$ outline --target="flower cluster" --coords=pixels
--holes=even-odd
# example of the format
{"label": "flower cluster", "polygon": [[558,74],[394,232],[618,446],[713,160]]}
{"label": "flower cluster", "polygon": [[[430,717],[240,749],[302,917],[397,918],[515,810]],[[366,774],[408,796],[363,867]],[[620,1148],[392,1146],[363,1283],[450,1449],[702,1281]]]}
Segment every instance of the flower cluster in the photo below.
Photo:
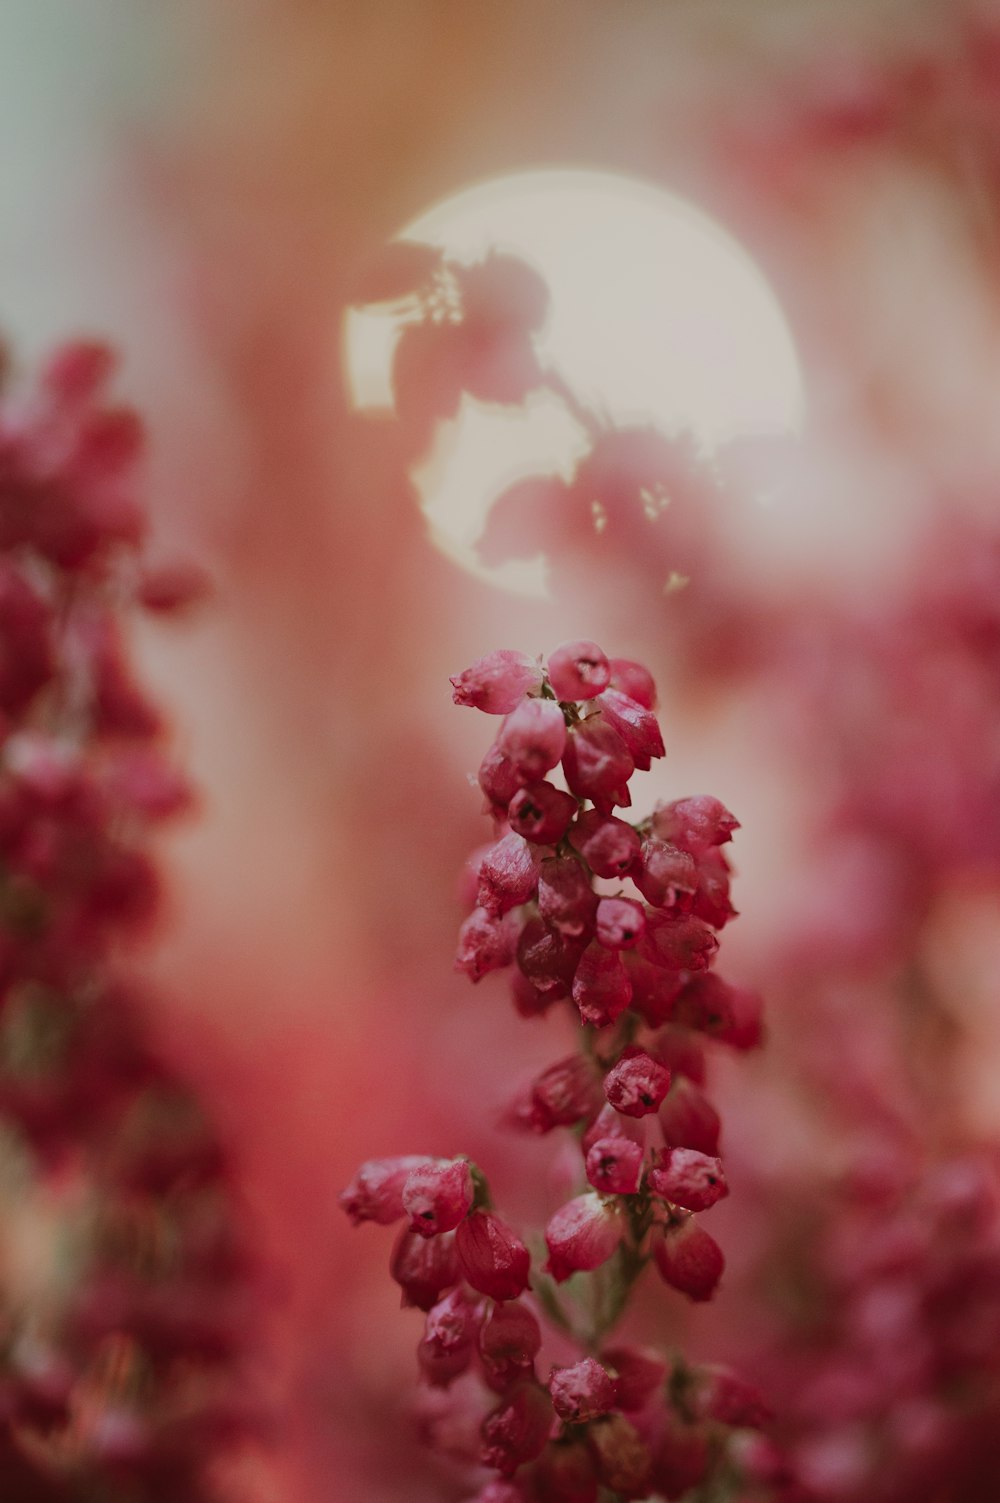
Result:
{"label": "flower cluster", "polygon": [[[104,395],[114,360],[102,346],[79,344],[58,352],[33,393],[0,392],[0,1201],[5,1211],[0,1239],[0,1461],[5,1495],[36,1503],[97,1497],[140,1503],[209,1497],[207,1470],[216,1451],[243,1430],[250,1413],[236,1382],[250,1309],[249,1259],[238,1226],[224,1153],[195,1096],[155,1052],[144,1034],[142,991],[125,969],[123,944],[149,924],[157,905],[157,874],[147,848],[150,830],[189,803],[187,786],[161,755],[159,716],[133,678],[123,625],[128,607],[170,612],[189,600],[198,582],[188,569],[146,569],[139,555],[144,520],[133,496],[143,434],[134,413],[108,405]],[[17,1237],[34,1247],[29,1278]]]}
{"label": "flower cluster", "polygon": [[[720,930],[733,915],[724,847],[738,823],[717,799],[701,795],[657,806],[651,817],[632,825],[614,811],[630,807],[629,779],[664,754],[651,676],[640,664],[607,656],[593,641],[563,643],[544,665],[514,651],[495,651],[452,679],[455,702],[504,718],[478,776],[497,839],[472,862],[472,912],[462,926],[456,965],[473,980],[512,966],[516,1008],[535,1017],[563,1002],[580,1026],[581,1051],[548,1067],[510,1106],[512,1124],[535,1134],[566,1126],[578,1136],[581,1192],[556,1210],[545,1227],[546,1261],[534,1270],[527,1243],[494,1211],[485,1175],[467,1159],[408,1156],[370,1161],[340,1198],[353,1222],[404,1223],[390,1262],[405,1303],[427,1312],[418,1358],[423,1380],[438,1390],[471,1373],[492,1398],[470,1459],[502,1474],[479,1493],[480,1503],[544,1499],[591,1503],[606,1489],[619,1498],[676,1497],[709,1477],[723,1498],[751,1477],[746,1433],[767,1417],[759,1395],[728,1371],[696,1368],[607,1340],[640,1273],[652,1261],[667,1284],[695,1302],[712,1298],[723,1272],[723,1253],[700,1217],[728,1193],[719,1151],[720,1119],[704,1091],[706,1037],[745,1049],[760,1041],[759,999],[711,973]],[[539,1377],[543,1335],[531,1296],[582,1356]]]}

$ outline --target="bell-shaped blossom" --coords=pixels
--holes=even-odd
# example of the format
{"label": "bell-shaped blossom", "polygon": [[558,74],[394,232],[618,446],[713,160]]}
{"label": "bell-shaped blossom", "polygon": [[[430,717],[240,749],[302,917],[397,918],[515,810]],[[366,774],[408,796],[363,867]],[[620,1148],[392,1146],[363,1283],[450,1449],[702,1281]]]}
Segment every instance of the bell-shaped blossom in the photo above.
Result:
{"label": "bell-shaped blossom", "polygon": [[644,1154],[642,1145],[628,1137],[617,1134],[596,1139],[586,1151],[585,1165],[588,1181],[594,1189],[604,1194],[636,1194],[640,1186]]}
{"label": "bell-shaped blossom", "polygon": [[647,912],[647,923],[636,947],[644,959],[672,970],[700,971],[709,967],[718,949],[718,938],[703,921],[690,915],[679,915],[654,909]]}
{"label": "bell-shaped blossom", "polygon": [[578,961],[572,982],[572,996],[584,1022],[599,1028],[612,1024],[627,1008],[632,994],[631,984],[619,952],[608,950],[594,940],[586,948]]}
{"label": "bell-shaped blossom", "polygon": [[653,1194],[673,1204],[695,1212],[709,1209],[729,1193],[720,1159],[689,1148],[672,1148],[666,1150],[648,1172],[647,1183]]}
{"label": "bell-shaped blossom", "polygon": [[645,926],[645,916],[642,905],[631,899],[620,897],[601,898],[597,905],[595,921],[596,939],[606,948],[618,950],[632,948],[637,942]]}
{"label": "bell-shaped blossom", "polygon": [[612,687],[647,709],[655,709],[657,698],[655,682],[647,669],[637,662],[620,658],[609,659],[611,673],[610,682]]}
{"label": "bell-shaped blossom", "polygon": [[360,1166],[351,1182],[337,1198],[354,1226],[366,1221],[387,1225],[404,1217],[403,1188],[412,1171],[433,1161],[426,1155],[406,1155],[367,1161]]}
{"label": "bell-shaped blossom", "polygon": [[750,989],[733,986],[714,973],[702,973],[690,979],[677,998],[672,1019],[678,1026],[706,1033],[734,1047],[744,1049],[755,1047],[760,1043],[762,1003],[759,994]]}
{"label": "bell-shaped blossom", "polygon": [[553,1413],[549,1393],[536,1381],[526,1380],[510,1389],[498,1406],[483,1420],[480,1458],[484,1465],[492,1467],[506,1475],[512,1474],[523,1464],[539,1456],[548,1442],[553,1423]]}
{"label": "bell-shaped blossom", "polygon": [[498,1301],[514,1299],[529,1287],[530,1254],[524,1244],[507,1224],[491,1211],[475,1210],[463,1220],[455,1233],[457,1253],[463,1276],[473,1288]]}
{"label": "bell-shaped blossom", "polygon": [[628,750],[636,767],[642,770],[650,770],[651,760],[664,757],[665,749],[659,725],[653,712],[613,687],[601,694],[598,701],[603,717],[618,733]]}
{"label": "bell-shaped blossom", "polygon": [[437,1160],[419,1166],[412,1171],[403,1188],[403,1207],[409,1218],[410,1228],[421,1236],[432,1237],[455,1229],[473,1206],[474,1188],[469,1163],[464,1159],[458,1158],[453,1160]]}
{"label": "bell-shaped blossom", "polygon": [[708,1301],[714,1295],[724,1269],[724,1258],[720,1247],[692,1215],[654,1230],[651,1246],[656,1265],[665,1282],[696,1302]]}
{"label": "bell-shaped blossom", "polygon": [[533,918],[526,923],[519,938],[516,958],[519,969],[538,991],[554,998],[562,997],[569,994],[582,951],[580,943],[564,938],[538,918]]}
{"label": "bell-shaped blossom", "polygon": [[581,862],[572,856],[548,858],[542,861],[539,871],[537,900],[540,915],[547,924],[568,939],[588,937],[593,933],[598,899],[591,886],[589,876]]}
{"label": "bell-shaped blossom", "polygon": [[500,916],[528,901],[535,893],[538,878],[537,857],[533,848],[519,835],[509,832],[488,849],[480,865],[479,874],[478,903],[488,914]]}
{"label": "bell-shaped blossom", "polygon": [[641,1411],[655,1392],[663,1387],[667,1376],[667,1364],[661,1356],[646,1349],[618,1345],[601,1351],[601,1361],[613,1375],[615,1383],[615,1406],[626,1413]]}
{"label": "bell-shaped blossom", "polygon": [[542,1336],[538,1320],[526,1306],[518,1301],[508,1301],[494,1306],[480,1328],[478,1339],[478,1347],[485,1379],[495,1391],[503,1392],[514,1382],[534,1374],[534,1363],[541,1346]]}
{"label": "bell-shaped blossom", "polygon": [[455,959],[455,969],[464,973],[474,982],[478,982],[484,975],[505,967],[515,959],[519,928],[512,913],[500,916],[482,907],[475,907],[464,922],[460,930],[458,947]]}
{"label": "bell-shaped blossom", "polygon": [[535,1131],[546,1132],[557,1126],[571,1126],[594,1115],[601,1105],[600,1084],[593,1065],[584,1055],[576,1054],[556,1062],[540,1074],[531,1085],[529,1095],[530,1124]]}
{"label": "bell-shaped blossom", "polygon": [[611,675],[609,660],[601,648],[593,641],[577,640],[561,644],[549,657],[546,664],[550,685],[559,701],[584,701],[595,697],[608,687]]}
{"label": "bell-shaped blossom", "polygon": [[549,1254],[546,1269],[557,1282],[562,1282],[576,1272],[593,1270],[608,1260],[617,1249],[624,1235],[625,1224],[617,1207],[593,1192],[588,1192],[563,1205],[551,1218],[546,1228],[545,1238]]}
{"label": "bell-shaped blossom", "polygon": [[652,818],[653,831],[660,838],[697,855],[714,846],[723,844],[731,840],[733,831],[741,827],[739,823],[718,799],[708,795],[697,795],[657,805]]}
{"label": "bell-shaped blossom", "polygon": [[675,1075],[670,1090],[659,1108],[658,1117],[665,1141],[671,1147],[695,1149],[711,1157],[718,1154],[721,1125],[719,1115],[696,1084],[684,1077]]}
{"label": "bell-shaped blossom", "polygon": [[657,908],[672,908],[678,905],[683,897],[694,893],[698,884],[698,875],[694,857],[689,852],[652,836],[643,840],[639,855],[630,872],[631,877],[648,903]]}
{"label": "bell-shaped blossom", "polygon": [[568,831],[569,842],[584,858],[595,876],[607,878],[621,877],[629,873],[640,851],[641,843],[639,835],[628,823],[610,814],[602,813],[597,809],[588,809],[581,812]]}
{"label": "bell-shaped blossom", "polygon": [[722,928],[738,914],[730,899],[731,871],[724,854],[717,846],[699,855],[696,862],[698,880],[696,889],[690,901],[690,911],[716,929]]}
{"label": "bell-shaped blossom", "polygon": [[634,761],[619,733],[599,714],[594,714],[572,727],[566,738],[562,759],[568,787],[578,798],[590,800],[601,813],[609,814],[616,805],[627,807],[631,802],[628,781],[634,770]]}
{"label": "bell-shaped blossom", "polygon": [[427,1311],[439,1301],[442,1295],[460,1281],[460,1271],[453,1232],[430,1238],[425,1238],[405,1228],[396,1243],[390,1262],[390,1274],[402,1289],[402,1303],[404,1307],[411,1306]]}
{"label": "bell-shaped blossom", "polygon": [[494,743],[483,758],[478,774],[478,781],[487,803],[487,809],[499,815],[505,815],[512,800],[522,785],[523,781],[514,765]]}
{"label": "bell-shaped blossom", "polygon": [[539,780],[560,762],[566,745],[567,733],[563,712],[558,703],[548,699],[525,699],[505,718],[496,742],[498,749],[516,769],[523,783],[532,783]]}
{"label": "bell-shaped blossom", "polygon": [[615,1383],[607,1370],[594,1357],[585,1357],[570,1366],[552,1369],[548,1385],[554,1409],[559,1418],[569,1424],[585,1424],[611,1411],[615,1406]]}
{"label": "bell-shaped blossom", "polygon": [[499,649],[479,659],[463,672],[450,678],[453,689],[453,700],[456,705],[470,706],[491,714],[508,714],[528,694],[538,692],[542,683],[541,667],[524,654],[509,650]]}
{"label": "bell-shaped blossom", "polygon": [[659,1027],[672,1017],[675,1001],[687,977],[681,972],[667,969],[644,958],[635,949],[624,953],[625,967],[633,989],[631,1006],[651,1027]]}
{"label": "bell-shaped blossom", "polygon": [[626,1116],[639,1117],[656,1112],[669,1090],[671,1078],[669,1069],[639,1046],[627,1046],[619,1060],[605,1076],[604,1089],[607,1100],[618,1112]]}
{"label": "bell-shaped blossom", "polygon": [[510,801],[507,814],[511,829],[534,844],[555,845],[561,841],[578,809],[577,800],[570,794],[541,779],[520,788]]}

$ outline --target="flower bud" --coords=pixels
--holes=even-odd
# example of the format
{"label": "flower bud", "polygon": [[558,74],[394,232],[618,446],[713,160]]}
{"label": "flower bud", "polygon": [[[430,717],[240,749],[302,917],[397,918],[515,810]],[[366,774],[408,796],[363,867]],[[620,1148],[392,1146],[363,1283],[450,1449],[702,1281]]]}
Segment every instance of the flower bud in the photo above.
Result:
{"label": "flower bud", "polygon": [[651,1027],[658,1027],[671,1017],[675,1001],[681,990],[686,978],[678,971],[668,970],[643,958],[635,949],[624,953],[623,957],[626,970],[633,987],[632,1006]]}
{"label": "flower bud", "polygon": [[397,1240],[390,1263],[390,1274],[402,1289],[402,1306],[413,1306],[428,1312],[440,1299],[443,1293],[459,1281],[460,1273],[453,1232],[429,1239],[405,1229]]}
{"label": "flower bud", "polygon": [[721,1125],[718,1113],[697,1086],[683,1076],[677,1076],[659,1109],[658,1117],[667,1146],[695,1149],[711,1157],[718,1154]]}
{"label": "flower bud", "polygon": [[497,747],[516,769],[523,783],[532,783],[543,778],[545,773],[556,766],[563,755],[567,737],[564,715],[558,703],[545,699],[524,699],[506,718],[497,739]]}
{"label": "flower bud", "polygon": [[730,841],[734,830],[740,828],[739,823],[716,798],[705,794],[656,805],[652,819],[654,833],[660,838],[697,855],[709,848]]}
{"label": "flower bud", "polygon": [[619,952],[607,950],[594,940],[585,949],[578,962],[572,984],[572,996],[584,1022],[600,1028],[613,1022],[627,1009],[631,996],[631,984]]}
{"label": "flower bud", "polygon": [[652,1396],[666,1381],[667,1365],[658,1354],[626,1346],[617,1346],[603,1350],[601,1360],[614,1376],[616,1407],[628,1413],[642,1410]]}
{"label": "flower bud", "polygon": [[458,705],[474,707],[490,714],[506,714],[514,709],[526,694],[537,692],[542,685],[542,673],[538,664],[522,653],[501,649],[490,653],[479,659],[463,672],[450,678],[453,689],[453,702]]}
{"label": "flower bud", "polygon": [[487,801],[488,808],[498,815],[506,814],[509,805],[523,783],[513,764],[494,743],[487,752],[479,768],[478,781]]}
{"label": "flower bud", "polygon": [[679,915],[654,909],[647,912],[645,929],[640,937],[637,948],[640,955],[651,962],[672,970],[700,971],[709,967],[718,948],[718,940],[710,928],[701,920],[690,915]]}
{"label": "flower bud", "polygon": [[591,888],[590,879],[582,863],[574,857],[551,857],[542,861],[538,879],[538,904],[540,915],[547,924],[566,938],[573,939],[592,934],[599,900]]}
{"label": "flower bud", "polygon": [[674,908],[684,895],[693,894],[698,884],[698,876],[694,859],[688,852],[654,837],[643,840],[639,856],[630,874],[646,901],[656,908]]}
{"label": "flower bud", "polygon": [[548,1442],[553,1422],[551,1403],[547,1391],[536,1382],[530,1380],[518,1384],[507,1393],[502,1401],[483,1421],[481,1432],[482,1437],[481,1462],[507,1475],[512,1474],[518,1467],[540,1455]]}
{"label": "flower bud", "polygon": [[640,1120],[621,1116],[606,1100],[594,1120],[588,1127],[581,1141],[581,1146],[585,1155],[593,1146],[603,1138],[628,1138],[644,1149],[646,1140],[645,1123]]}
{"label": "flower bud", "polygon": [[608,1136],[595,1140],[586,1152],[586,1167],[587,1179],[594,1189],[604,1194],[633,1194],[638,1192],[642,1174],[643,1146],[627,1136]]}
{"label": "flower bud", "polygon": [[634,770],[634,761],[619,733],[599,715],[595,714],[573,727],[566,737],[562,759],[568,787],[578,798],[591,800],[600,813],[609,814],[615,805],[629,806],[631,799],[627,784]]}
{"label": "flower bud", "polygon": [[519,927],[510,914],[499,917],[482,907],[476,907],[464,922],[460,930],[458,948],[455,959],[455,969],[468,975],[473,982],[478,982],[484,975],[509,965],[515,958]]}
{"label": "flower bud", "polygon": [[606,1203],[596,1193],[588,1192],[572,1200],[560,1208],[549,1221],[544,1235],[550,1256],[545,1268],[557,1282],[562,1282],[576,1272],[593,1270],[608,1260],[618,1248],[624,1234],[624,1223],[614,1203]]}
{"label": "flower bud", "polygon": [[595,697],[608,687],[611,672],[609,661],[601,648],[594,642],[582,640],[562,643],[547,660],[547,672],[552,689],[559,701],[584,701]]}
{"label": "flower bud", "polygon": [[626,1499],[645,1499],[650,1492],[652,1467],[652,1458],[648,1448],[630,1421],[619,1413],[594,1422],[589,1433],[589,1440],[596,1459],[599,1478],[607,1488]]}
{"label": "flower bud", "polygon": [[411,1230],[425,1237],[432,1237],[455,1229],[467,1214],[473,1202],[474,1188],[468,1161],[459,1159],[432,1161],[414,1169],[405,1183],[402,1196],[404,1209],[409,1217]]}
{"label": "flower bud", "polygon": [[462,1272],[468,1283],[478,1291],[498,1301],[514,1299],[529,1287],[528,1279],[530,1258],[527,1248],[510,1228],[492,1212],[477,1209],[462,1221],[455,1234],[458,1257]]}
{"label": "flower bud", "polygon": [[543,1133],[557,1126],[572,1126],[595,1113],[600,1105],[600,1088],[593,1066],[585,1056],[576,1053],[548,1067],[533,1083],[530,1092],[530,1124],[534,1130]]}
{"label": "flower bud", "polygon": [[517,948],[517,963],[520,970],[538,991],[555,999],[568,995],[582,952],[579,942],[568,940],[554,931],[539,918],[528,919],[521,933]]}
{"label": "flower bud", "polygon": [[656,689],[654,681],[647,669],[642,665],[628,659],[612,658],[610,662],[611,677],[610,684],[614,688],[647,709],[654,709],[656,705]]}
{"label": "flower bud", "polygon": [[688,1148],[667,1149],[647,1175],[647,1182],[652,1193],[671,1203],[695,1212],[707,1210],[729,1193],[720,1159]]}
{"label": "flower bud", "polygon": [[628,750],[636,767],[642,770],[650,770],[651,760],[663,757],[665,752],[662,736],[657,720],[653,712],[615,689],[609,688],[599,696],[599,701],[604,718],[618,733]]}
{"label": "flower bud", "polygon": [[544,845],[556,845],[563,837],[579,806],[572,795],[541,779],[520,788],[510,801],[507,814],[511,829],[528,841]]}
{"label": "flower bud", "polygon": [[598,809],[587,809],[580,813],[568,831],[569,842],[584,858],[597,877],[616,878],[628,874],[640,850],[641,844],[639,835],[629,824],[610,814],[602,814]]}
{"label": "flower bud", "polygon": [[688,1216],[653,1232],[652,1250],[659,1272],[666,1283],[688,1296],[691,1301],[700,1302],[712,1299],[724,1269],[724,1258],[720,1247],[693,1217]]}
{"label": "flower bud", "polygon": [[757,1388],[726,1367],[712,1366],[701,1369],[694,1395],[693,1407],[699,1418],[714,1421],[735,1428],[761,1429],[774,1418],[773,1412]]}
{"label": "flower bud", "polygon": [[552,1369],[548,1385],[555,1411],[559,1418],[569,1424],[587,1423],[611,1411],[615,1406],[615,1389],[613,1379],[601,1364],[592,1357],[585,1357],[571,1366]]}
{"label": "flower bud", "polygon": [[457,1288],[451,1290],[427,1312],[424,1335],[424,1340],[435,1352],[446,1353],[470,1345],[475,1339],[480,1322],[480,1308],[470,1301],[464,1290]]}
{"label": "flower bud", "polygon": [[642,906],[633,900],[620,897],[603,898],[598,902],[596,912],[596,938],[605,948],[617,950],[634,947],[645,926],[645,916]]}
{"label": "flower bud", "polygon": [[717,848],[713,848],[697,857],[698,884],[691,901],[691,912],[716,929],[722,929],[737,913],[730,900],[731,872],[723,852]]}
{"label": "flower bud", "polygon": [[526,1306],[518,1302],[508,1302],[494,1306],[479,1332],[479,1350],[486,1381],[495,1391],[502,1392],[514,1382],[534,1374],[534,1361],[541,1347],[542,1336],[538,1320]]}
{"label": "flower bud", "polygon": [[472,1358],[472,1342],[449,1349],[438,1349],[425,1338],[418,1343],[417,1358],[421,1376],[432,1388],[445,1388],[469,1369]]}
{"label": "flower bud", "polygon": [[481,863],[479,873],[478,905],[492,915],[499,916],[526,902],[534,895],[537,884],[537,858],[531,846],[518,835],[509,832],[488,849]]}
{"label": "flower bud", "polygon": [[657,1111],[669,1088],[671,1077],[667,1067],[637,1046],[628,1046],[617,1063],[605,1076],[604,1089],[607,1100],[619,1113],[632,1117],[641,1117]]}
{"label": "flower bud", "polygon": [[413,1170],[433,1161],[424,1155],[407,1155],[368,1161],[361,1165],[350,1184],[337,1199],[355,1226],[367,1220],[385,1226],[402,1218],[405,1213],[403,1202],[403,1191],[406,1181]]}

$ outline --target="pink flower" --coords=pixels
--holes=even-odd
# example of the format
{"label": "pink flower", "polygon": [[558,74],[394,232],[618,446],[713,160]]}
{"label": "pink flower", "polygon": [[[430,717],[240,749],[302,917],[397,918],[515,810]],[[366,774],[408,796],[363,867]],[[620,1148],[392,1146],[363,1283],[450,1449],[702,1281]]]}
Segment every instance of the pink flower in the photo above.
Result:
{"label": "pink flower", "polygon": [[656,705],[656,688],[653,678],[645,667],[628,659],[614,658],[610,660],[611,677],[610,682],[611,686],[647,709],[654,709]]}
{"label": "pink flower", "polygon": [[586,1152],[586,1167],[587,1179],[594,1189],[604,1194],[634,1194],[638,1191],[642,1175],[643,1146],[628,1137],[617,1135],[601,1137],[595,1140]]}
{"label": "pink flower", "polygon": [[682,1076],[674,1076],[671,1088],[660,1107],[658,1117],[665,1141],[670,1146],[695,1149],[711,1157],[718,1153],[721,1125],[719,1115],[696,1085]]}
{"label": "pink flower", "polygon": [[705,1211],[729,1194],[720,1159],[689,1148],[667,1149],[646,1176],[651,1192],[671,1203],[692,1211]]}
{"label": "pink flower", "polygon": [[586,948],[578,961],[572,983],[572,995],[584,1022],[599,1028],[604,1027],[615,1021],[628,1006],[633,990],[619,952],[607,950],[594,940]]}
{"label": "pink flower", "polygon": [[410,1229],[425,1237],[432,1237],[455,1229],[467,1214],[473,1202],[474,1188],[468,1161],[462,1159],[429,1161],[415,1168],[407,1178],[402,1195],[403,1207],[409,1217]]}
{"label": "pink flower", "polygon": [[634,947],[645,926],[645,916],[642,906],[633,900],[619,897],[610,897],[599,900],[596,912],[596,939],[606,948],[619,950]]}
{"label": "pink flower", "polygon": [[651,837],[643,841],[639,856],[629,874],[647,902],[656,907],[676,907],[683,896],[693,894],[698,884],[698,877],[694,859],[690,853],[657,838]]}
{"label": "pink flower", "polygon": [[507,812],[510,828],[527,840],[544,845],[555,845],[561,840],[578,809],[577,801],[569,794],[544,781],[538,781],[521,788],[511,799]]}
{"label": "pink flower", "polygon": [[455,1235],[458,1258],[464,1278],[478,1291],[498,1301],[515,1299],[529,1287],[530,1256],[526,1247],[507,1224],[490,1211],[478,1210],[472,1212],[459,1226]]}
{"label": "pink flower", "polygon": [[714,1295],[724,1269],[724,1258],[720,1247],[691,1215],[654,1230],[651,1246],[656,1265],[664,1281],[696,1302],[708,1301]]}
{"label": "pink flower", "polygon": [[601,693],[608,686],[611,671],[607,657],[596,643],[581,640],[564,643],[553,652],[546,663],[550,685],[559,701],[581,701],[590,699]]}
{"label": "pink flower", "polygon": [[505,718],[496,742],[498,749],[513,765],[523,783],[532,783],[543,778],[545,773],[556,766],[562,757],[567,737],[565,720],[559,704],[549,699],[525,699]]}
{"label": "pink flower", "polygon": [[640,837],[630,825],[610,814],[602,814],[598,809],[588,809],[580,813],[568,832],[569,843],[585,858],[595,876],[609,878],[624,876],[629,872],[640,851]]}
{"label": "pink flower", "polygon": [[532,847],[517,834],[508,833],[488,849],[480,865],[479,874],[478,905],[490,915],[500,916],[528,901],[535,894],[538,878],[537,857]]}
{"label": "pink flower", "polygon": [[450,678],[454,690],[453,698],[454,704],[474,707],[490,714],[506,714],[517,706],[526,694],[537,692],[543,682],[540,666],[522,653],[501,649],[486,655],[461,673]]}
{"label": "pink flower", "polygon": [[637,947],[640,954],[650,962],[675,970],[700,971],[709,967],[718,949],[718,940],[710,928],[701,920],[690,915],[678,915],[654,909],[647,912],[645,928]]}
{"label": "pink flower", "polygon": [[534,1381],[528,1380],[513,1387],[497,1407],[483,1420],[481,1459],[484,1464],[509,1475],[523,1464],[536,1458],[544,1449],[552,1429],[553,1417],[551,1402],[547,1391]]}
{"label": "pink flower", "polygon": [[546,1227],[545,1238],[549,1254],[546,1270],[558,1282],[562,1282],[576,1272],[593,1270],[608,1260],[617,1249],[624,1235],[625,1225],[615,1205],[605,1201],[594,1192],[588,1192],[563,1205],[553,1216]]}
{"label": "pink flower", "polygon": [[657,1111],[669,1088],[671,1077],[668,1068],[638,1046],[629,1046],[617,1063],[605,1076],[604,1089],[608,1102],[619,1112],[626,1116],[640,1117]]}
{"label": "pink flower", "polygon": [[512,913],[501,917],[482,907],[476,907],[461,926],[454,968],[468,975],[473,982],[478,982],[484,975],[509,965],[514,959],[519,935],[518,926],[511,922]]}
{"label": "pink flower", "polygon": [[653,712],[614,688],[610,688],[600,695],[598,702],[605,720],[617,731],[628,750],[636,767],[642,770],[649,770],[652,759],[662,758],[666,752],[658,723]]}
{"label": "pink flower", "polygon": [[708,795],[697,795],[656,806],[653,817],[653,831],[660,839],[673,843],[696,856],[711,847],[731,841],[733,830],[740,828],[739,823],[718,799]]}
{"label": "pink flower", "polygon": [[555,1411],[559,1418],[569,1424],[587,1423],[615,1408],[615,1385],[611,1376],[601,1364],[592,1357],[585,1357],[571,1366],[552,1369],[548,1385]]}
{"label": "pink flower", "polygon": [[368,1161],[361,1165],[350,1184],[339,1196],[339,1202],[355,1226],[366,1220],[385,1225],[401,1219],[405,1213],[403,1202],[403,1190],[407,1180],[414,1169],[432,1162],[426,1155],[406,1155]]}
{"label": "pink flower", "polygon": [[534,1362],[541,1347],[542,1337],[538,1320],[526,1306],[516,1301],[508,1301],[494,1306],[479,1331],[479,1351],[487,1384],[498,1392],[503,1392],[514,1382],[534,1374]]}
{"label": "pink flower", "polygon": [[610,814],[615,805],[628,806],[631,802],[628,781],[634,770],[634,761],[619,733],[598,713],[574,726],[566,737],[562,760],[568,787],[578,798],[591,800],[600,813]]}
{"label": "pink flower", "polygon": [[593,1065],[584,1055],[576,1054],[554,1063],[539,1075],[530,1087],[530,1105],[531,1125],[537,1132],[547,1132],[557,1126],[572,1126],[595,1113],[600,1105],[600,1087]]}
{"label": "pink flower", "polygon": [[595,915],[598,907],[598,899],[591,887],[589,876],[580,861],[571,856],[547,858],[541,862],[538,879],[538,902],[540,917],[567,939],[589,937],[593,932]]}
{"label": "pink flower", "polygon": [[626,1412],[640,1411],[656,1391],[663,1386],[667,1375],[667,1364],[657,1353],[626,1346],[616,1346],[602,1350],[601,1360],[615,1378],[615,1406]]}
{"label": "pink flower", "polygon": [[427,1312],[439,1301],[442,1295],[460,1281],[460,1271],[453,1232],[427,1239],[405,1228],[397,1240],[390,1262],[390,1273],[402,1290],[403,1307],[414,1306]]}

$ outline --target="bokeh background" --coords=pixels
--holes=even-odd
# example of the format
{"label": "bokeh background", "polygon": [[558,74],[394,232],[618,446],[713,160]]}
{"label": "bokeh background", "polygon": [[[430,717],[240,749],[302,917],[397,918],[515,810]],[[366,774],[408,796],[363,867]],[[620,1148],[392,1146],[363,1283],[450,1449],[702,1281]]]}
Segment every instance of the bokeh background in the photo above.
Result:
{"label": "bokeh background", "polygon": [[[293,1502],[460,1498],[463,1486],[420,1453],[409,1411],[419,1317],[399,1314],[384,1233],[349,1228],[335,1197],[361,1159],[389,1152],[467,1152],[489,1166],[512,1214],[537,1215],[554,1165],[550,1145],[508,1141],[495,1123],[514,1086],[557,1055],[559,1025],[522,1022],[492,979],[475,990],[451,969],[462,862],[488,835],[471,782],[492,728],[451,704],[447,678],[494,645],[541,653],[576,634],[648,663],[659,681],[668,758],[648,797],[712,791],[738,814],[736,924],[724,941],[725,974],[761,986],[771,1010],[767,1053],[717,1066],[735,1194],[718,1220],[733,1272],[716,1310],[698,1314],[686,1339],[711,1356],[741,1357],[775,1341],[791,1257],[778,1235],[782,1189],[824,1186],[855,1149],[901,1144],[923,1165],[953,1151],[986,1153],[999,1128],[997,546],[1000,535],[1000,7],[930,0],[629,0],[513,0],[490,8],[449,0],[173,0],[5,0],[0,20],[0,319],[24,366],[67,333],[107,336],[121,352],[120,390],[149,423],[147,490],[158,550],[197,559],[214,580],[213,600],[183,627],[144,626],[137,648],[200,793],[200,811],[164,845],[171,902],[150,960],[160,1045],[199,1088],[235,1154],[249,1217],[272,1283],[260,1312],[258,1378],[276,1417],[273,1440],[238,1473],[239,1497]],[[370,299],[387,241],[440,201],[479,182],[546,166],[621,174],[686,198],[726,229],[771,284],[798,353],[805,408],[798,429],[716,466],[700,459],[647,535],[638,525],[568,537],[546,523],[549,596],[516,595],[464,570],[434,544],[410,474],[447,404],[411,422],[351,406],[342,346],[346,310]],[[848,1499],[859,1473],[837,1460],[820,1496]],[[641,1319],[676,1335],[680,1316],[648,1309]]]}

